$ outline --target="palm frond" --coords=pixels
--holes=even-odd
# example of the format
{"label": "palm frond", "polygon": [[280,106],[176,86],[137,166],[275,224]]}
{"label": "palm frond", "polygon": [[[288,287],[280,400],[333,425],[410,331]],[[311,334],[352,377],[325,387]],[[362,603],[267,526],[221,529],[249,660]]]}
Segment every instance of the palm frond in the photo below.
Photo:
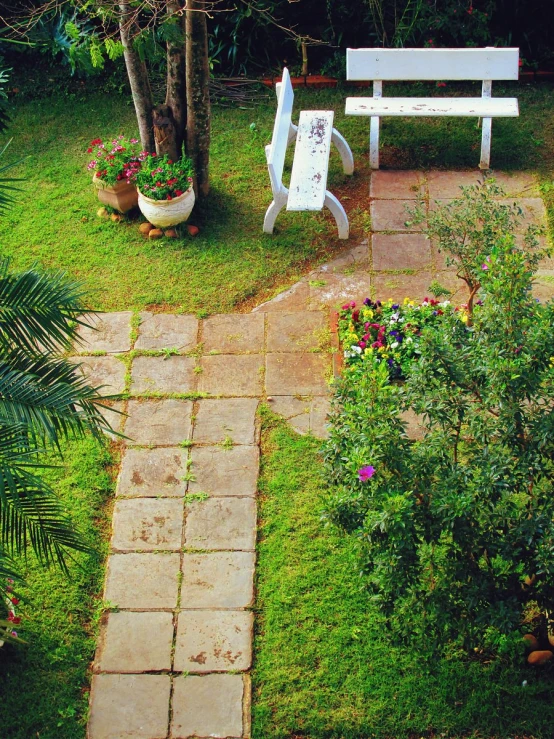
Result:
{"label": "palm frond", "polygon": [[[11,177],[0,177],[0,214],[2,214],[16,201],[12,193],[20,191],[20,188],[13,186],[13,182],[21,182],[25,178],[19,178]],[[6,129],[9,118],[0,104],[0,132]],[[4,165],[0,167],[0,174],[16,166],[26,158],[22,158]],[[11,138],[0,151],[0,159],[1,159],[12,140]]]}

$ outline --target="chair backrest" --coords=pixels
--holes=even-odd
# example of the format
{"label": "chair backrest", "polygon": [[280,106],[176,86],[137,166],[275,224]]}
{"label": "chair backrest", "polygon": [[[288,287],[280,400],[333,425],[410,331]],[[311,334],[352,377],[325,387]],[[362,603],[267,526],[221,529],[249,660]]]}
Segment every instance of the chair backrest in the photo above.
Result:
{"label": "chair backrest", "polygon": [[434,80],[517,80],[519,72],[519,48],[486,48],[425,48],[385,49],[381,48],[347,49],[347,80],[417,81]]}
{"label": "chair backrest", "polygon": [[282,188],[282,178],[289,134],[290,129],[294,96],[293,90],[288,69],[284,67],[282,79],[277,92],[278,103],[272,138],[267,159],[268,169],[273,193],[279,192]]}

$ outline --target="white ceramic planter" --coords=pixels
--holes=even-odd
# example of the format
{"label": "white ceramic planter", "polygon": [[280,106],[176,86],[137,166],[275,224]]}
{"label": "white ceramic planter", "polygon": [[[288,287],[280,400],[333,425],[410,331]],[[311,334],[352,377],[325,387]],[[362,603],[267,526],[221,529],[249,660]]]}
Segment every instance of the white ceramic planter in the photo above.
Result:
{"label": "white ceramic planter", "polygon": [[195,201],[195,195],[192,187],[181,195],[170,200],[154,200],[147,197],[138,190],[138,204],[141,211],[148,221],[158,228],[165,228],[179,224],[187,220],[193,208]]}

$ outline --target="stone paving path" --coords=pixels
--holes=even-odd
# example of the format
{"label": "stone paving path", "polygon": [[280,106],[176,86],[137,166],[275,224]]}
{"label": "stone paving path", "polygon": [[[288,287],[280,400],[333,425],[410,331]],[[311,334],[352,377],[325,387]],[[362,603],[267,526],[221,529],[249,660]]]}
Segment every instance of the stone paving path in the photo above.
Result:
{"label": "stone paving path", "polygon": [[[323,437],[328,406],[328,381],[332,373],[329,310],[347,299],[425,297],[434,278],[453,291],[453,300],[463,300],[461,285],[435,248],[420,232],[407,230],[405,209],[420,191],[428,203],[457,196],[459,185],[475,182],[478,172],[378,172],[372,175],[370,190],[371,236],[249,314],[220,315],[198,321],[194,316],[122,312],[103,315],[95,331],[83,330],[80,361],[87,376],[107,393],[125,397],[114,405],[128,416],[109,413],[111,424],[126,435],[113,515],[113,527],[104,596],[111,609],[104,620],[93,672],[88,739],[183,739],[191,737],[249,738],[250,734],[250,687],[256,534],[256,494],[259,462],[257,406],[265,399],[300,432]],[[533,179],[524,173],[512,176],[499,173],[498,180],[523,208],[526,222],[544,223],[545,213]],[[544,299],[554,296],[554,265],[547,259],[539,274],[535,294]],[[417,419],[409,419],[413,436],[418,434]]]}

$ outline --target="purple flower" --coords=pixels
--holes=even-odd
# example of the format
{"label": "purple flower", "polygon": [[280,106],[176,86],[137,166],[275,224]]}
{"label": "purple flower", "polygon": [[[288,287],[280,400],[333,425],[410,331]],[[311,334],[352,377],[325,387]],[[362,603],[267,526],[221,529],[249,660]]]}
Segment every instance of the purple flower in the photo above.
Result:
{"label": "purple flower", "polygon": [[484,270],[488,270],[489,268],[487,264],[483,263],[482,265],[482,269]]}
{"label": "purple flower", "polygon": [[391,306],[393,310],[396,310],[400,308],[399,304],[394,304]]}
{"label": "purple flower", "polygon": [[361,482],[367,482],[374,475],[375,471],[374,466],[368,465],[363,467],[358,470],[358,477]]}

